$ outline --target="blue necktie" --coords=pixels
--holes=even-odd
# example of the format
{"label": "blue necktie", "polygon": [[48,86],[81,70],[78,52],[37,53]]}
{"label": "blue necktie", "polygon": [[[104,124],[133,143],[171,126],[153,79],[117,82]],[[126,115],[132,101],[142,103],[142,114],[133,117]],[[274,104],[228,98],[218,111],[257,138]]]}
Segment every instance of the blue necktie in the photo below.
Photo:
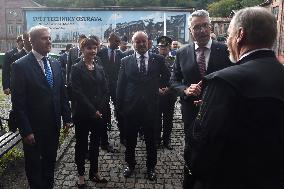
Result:
{"label": "blue necktie", "polygon": [[48,66],[47,61],[47,57],[43,57],[42,59],[44,66],[45,75],[49,85],[51,86],[49,87],[53,87],[53,78],[51,70],[52,69]]}

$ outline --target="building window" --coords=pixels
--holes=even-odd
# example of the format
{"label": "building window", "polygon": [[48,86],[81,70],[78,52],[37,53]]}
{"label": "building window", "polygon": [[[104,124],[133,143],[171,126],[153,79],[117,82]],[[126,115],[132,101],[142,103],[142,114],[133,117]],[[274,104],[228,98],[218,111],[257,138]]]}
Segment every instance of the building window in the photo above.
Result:
{"label": "building window", "polygon": [[17,36],[22,34],[22,25],[17,25],[16,28],[16,32]]}
{"label": "building window", "polygon": [[13,42],[8,42],[8,48],[10,51],[13,47],[14,49],[14,45]]}
{"label": "building window", "polygon": [[13,35],[14,31],[13,33],[13,25],[9,24],[7,27],[7,34],[9,35]]}

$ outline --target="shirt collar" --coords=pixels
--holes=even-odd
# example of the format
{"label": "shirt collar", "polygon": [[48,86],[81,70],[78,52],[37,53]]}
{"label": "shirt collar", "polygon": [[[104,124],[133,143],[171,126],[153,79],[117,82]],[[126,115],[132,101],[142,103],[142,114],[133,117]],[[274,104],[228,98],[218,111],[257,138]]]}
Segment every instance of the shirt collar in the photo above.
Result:
{"label": "shirt collar", "polygon": [[242,60],[243,58],[253,53],[258,51],[265,50],[271,51],[271,49],[267,48],[261,48],[259,49],[255,49],[244,54],[240,57],[238,61]]}
{"label": "shirt collar", "polygon": [[[206,49],[211,49],[212,41],[211,37],[208,42],[204,47],[208,48]],[[196,51],[199,47],[196,41],[194,42],[195,44],[195,49]]]}
{"label": "shirt collar", "polygon": [[[40,61],[38,60],[42,61],[41,60],[44,56],[39,53],[33,49],[32,48],[32,52],[37,60]],[[48,53],[46,57],[48,57],[49,54]]]}
{"label": "shirt collar", "polygon": [[[136,51],[135,55],[138,60],[142,55],[137,52]],[[146,58],[150,57],[149,56],[148,50],[143,56]]]}

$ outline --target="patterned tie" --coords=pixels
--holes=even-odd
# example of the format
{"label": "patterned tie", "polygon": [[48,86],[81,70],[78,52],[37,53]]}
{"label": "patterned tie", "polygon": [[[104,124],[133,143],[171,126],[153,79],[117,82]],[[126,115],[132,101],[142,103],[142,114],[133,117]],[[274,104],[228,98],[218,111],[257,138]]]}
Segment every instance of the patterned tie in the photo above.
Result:
{"label": "patterned tie", "polygon": [[206,49],[206,47],[199,47],[198,50],[200,53],[200,55],[197,61],[199,67],[200,73],[202,77],[205,75],[206,69],[205,57],[204,52]]}
{"label": "patterned tie", "polygon": [[145,58],[142,54],[140,57],[140,71],[141,75],[145,76],[146,75],[146,71]]}
{"label": "patterned tie", "polygon": [[51,86],[49,87],[53,87],[53,78],[51,70],[51,68],[52,67],[48,66],[47,61],[47,57],[43,57],[42,59],[44,66],[45,75],[49,85]]}
{"label": "patterned tie", "polygon": [[113,63],[115,62],[114,57],[114,50],[111,50],[110,57],[110,62]]}

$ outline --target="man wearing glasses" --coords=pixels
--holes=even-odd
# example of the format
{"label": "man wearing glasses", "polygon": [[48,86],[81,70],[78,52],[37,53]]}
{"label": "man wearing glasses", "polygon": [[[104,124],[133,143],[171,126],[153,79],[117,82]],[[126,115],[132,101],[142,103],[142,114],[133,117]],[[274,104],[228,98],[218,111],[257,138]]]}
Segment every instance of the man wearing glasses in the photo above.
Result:
{"label": "man wearing glasses", "polygon": [[[212,40],[210,37],[211,29],[211,23],[209,13],[204,10],[197,10],[191,14],[189,22],[189,30],[192,36],[193,42],[177,51],[172,80],[173,86],[177,91],[181,99],[182,116],[184,124],[185,140],[187,142],[189,134],[187,132],[189,128],[196,116],[199,108],[198,104],[201,98],[202,82],[203,77],[208,74],[224,68],[230,66],[230,61],[228,57],[228,53],[227,46]],[[187,186],[188,179],[188,171],[185,165],[184,185]],[[188,146],[185,146],[185,150],[187,150]]]}

